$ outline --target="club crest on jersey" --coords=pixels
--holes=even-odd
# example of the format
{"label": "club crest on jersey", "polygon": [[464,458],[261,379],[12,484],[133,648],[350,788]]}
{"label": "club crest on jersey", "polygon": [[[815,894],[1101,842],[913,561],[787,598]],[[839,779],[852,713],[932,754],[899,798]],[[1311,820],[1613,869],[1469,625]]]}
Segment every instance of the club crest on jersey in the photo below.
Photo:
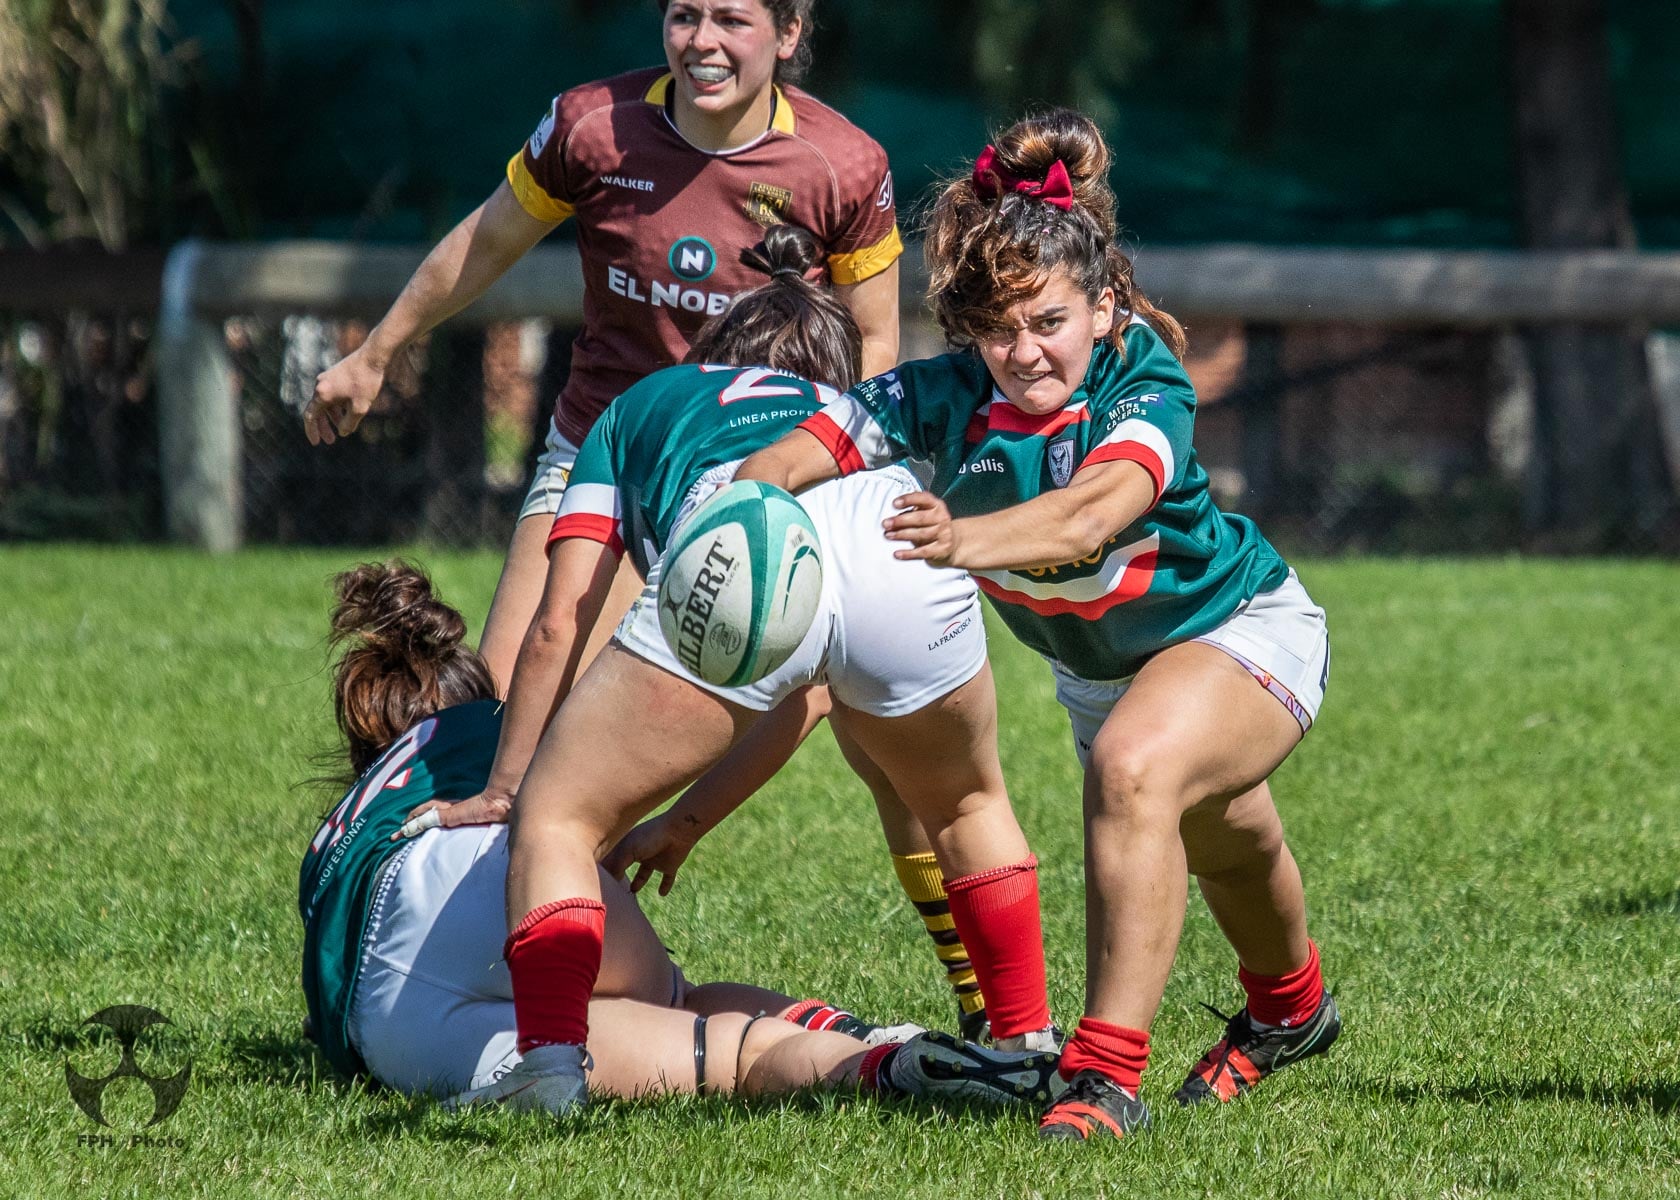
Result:
{"label": "club crest on jersey", "polygon": [[1057,487],[1065,487],[1071,478],[1073,470],[1074,447],[1072,441],[1065,439],[1051,442],[1048,447],[1048,462],[1052,480]]}
{"label": "club crest on jersey", "polygon": [[712,246],[703,238],[696,236],[685,236],[672,244],[668,256],[668,264],[676,277],[689,282],[698,282],[710,277],[717,264],[717,255]]}
{"label": "club crest on jersey", "polygon": [[758,182],[750,182],[744,209],[747,215],[760,224],[767,227],[786,221],[791,204],[792,192],[788,189]]}

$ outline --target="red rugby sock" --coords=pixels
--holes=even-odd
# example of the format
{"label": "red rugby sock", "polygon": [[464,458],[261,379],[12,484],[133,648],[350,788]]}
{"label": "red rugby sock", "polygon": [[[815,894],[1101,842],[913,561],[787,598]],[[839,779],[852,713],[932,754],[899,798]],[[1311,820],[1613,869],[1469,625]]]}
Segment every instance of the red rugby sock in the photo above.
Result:
{"label": "red rugby sock", "polygon": [[1069,1080],[1081,1070],[1096,1070],[1136,1096],[1150,1052],[1149,1034],[1145,1031],[1104,1022],[1087,1016],[1081,1019],[1063,1051],[1059,1069],[1063,1078]]}
{"label": "red rugby sock", "polygon": [[896,1091],[883,1076],[884,1066],[901,1047],[897,1042],[870,1048],[865,1054],[860,1065],[858,1083],[859,1090],[864,1093],[884,1096],[892,1094]]}
{"label": "red rugby sock", "polygon": [[587,1036],[589,1002],[601,965],[606,910],[601,902],[584,898],[573,898],[540,906],[527,914],[507,938],[504,949],[513,985],[518,1050],[522,1053],[544,1044],[585,1044]]}
{"label": "red rugby sock", "polygon": [[782,1019],[810,1030],[824,1031],[833,1029],[847,1019],[858,1020],[854,1015],[821,999],[813,998],[800,1001],[782,1014]]}
{"label": "red rugby sock", "polygon": [[992,1037],[1005,1038],[1042,1029],[1050,1025],[1041,924],[1036,858],[1031,856],[1023,862],[946,881],[952,919],[962,943],[967,947],[990,1016]]}
{"label": "red rugby sock", "polygon": [[1250,1019],[1263,1024],[1277,1026],[1293,1026],[1311,1018],[1321,1002],[1324,992],[1318,947],[1309,940],[1310,956],[1304,965],[1282,976],[1261,976],[1239,966],[1239,980],[1247,995],[1247,1006]]}

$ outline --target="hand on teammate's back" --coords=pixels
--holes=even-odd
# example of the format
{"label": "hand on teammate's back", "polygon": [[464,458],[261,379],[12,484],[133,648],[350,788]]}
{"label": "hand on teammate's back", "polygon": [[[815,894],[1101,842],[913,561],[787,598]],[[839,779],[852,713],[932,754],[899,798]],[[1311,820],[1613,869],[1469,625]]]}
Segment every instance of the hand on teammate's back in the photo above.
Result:
{"label": "hand on teammate's back", "polygon": [[390,839],[394,841],[415,836],[432,828],[450,828],[459,826],[507,823],[512,805],[512,797],[483,792],[465,800],[455,802],[434,800],[419,805],[410,812],[404,824]]}

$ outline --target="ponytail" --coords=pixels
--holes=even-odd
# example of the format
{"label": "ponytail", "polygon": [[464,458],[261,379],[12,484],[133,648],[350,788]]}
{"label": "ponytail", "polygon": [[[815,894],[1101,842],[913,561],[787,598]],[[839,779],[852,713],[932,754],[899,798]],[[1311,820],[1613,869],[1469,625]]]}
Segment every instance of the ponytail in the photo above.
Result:
{"label": "ponytail", "polygon": [[703,325],[683,362],[742,366],[765,366],[843,390],[855,384],[861,372],[862,335],[851,312],[829,289],[805,277],[821,261],[821,247],[812,232],[792,224],[776,224],[767,230],[762,244],[742,252],[742,262],[769,277],[768,282],[736,297],[729,308]]}

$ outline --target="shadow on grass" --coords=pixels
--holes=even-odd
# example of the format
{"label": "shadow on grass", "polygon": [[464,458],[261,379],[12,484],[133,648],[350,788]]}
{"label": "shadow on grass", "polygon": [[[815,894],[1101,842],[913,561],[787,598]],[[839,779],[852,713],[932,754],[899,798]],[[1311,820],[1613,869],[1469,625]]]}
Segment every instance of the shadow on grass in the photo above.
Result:
{"label": "shadow on grass", "polygon": [[275,1031],[240,1033],[218,1039],[218,1048],[227,1060],[221,1070],[230,1081],[238,1083],[254,1083],[310,1091],[329,1087],[339,1089],[349,1086],[349,1082],[340,1076],[300,1031],[290,1033]]}
{"label": "shadow on grass", "polygon": [[1581,911],[1587,915],[1601,917],[1615,917],[1657,915],[1680,916],[1680,886],[1671,890],[1656,888],[1640,891],[1623,891],[1614,895],[1589,898],[1581,904]]}
{"label": "shadow on grass", "polygon": [[22,1045],[29,1050],[41,1052],[62,1052],[73,1051],[83,1045],[86,1037],[84,1026],[78,1021],[72,1022],[38,1016],[18,1026],[0,1026],[0,1037],[8,1042]]}
{"label": "shadow on grass", "polygon": [[1412,1104],[1432,1100],[1478,1104],[1499,1100],[1584,1102],[1608,1107],[1638,1109],[1648,1108],[1660,1116],[1680,1111],[1680,1072],[1674,1081],[1645,1085],[1606,1086],[1579,1082],[1541,1079],[1524,1081],[1492,1080],[1482,1083],[1456,1084],[1413,1084],[1372,1082],[1356,1086],[1356,1090],[1386,1100]]}
{"label": "shadow on grass", "polygon": [[708,1126],[722,1135],[753,1122],[791,1115],[810,1118],[869,1106],[875,1119],[883,1125],[908,1120],[919,1123],[934,1121],[969,1130],[1020,1122],[1028,1113],[1028,1109],[1002,1109],[974,1104],[934,1105],[911,1102],[879,1102],[850,1093],[807,1089],[796,1093],[755,1097],[671,1095],[634,1099],[593,1099],[585,1110],[559,1118],[514,1113],[494,1108],[444,1114],[434,1100],[383,1091],[378,1109],[365,1114],[357,1123],[367,1135],[420,1134],[431,1140],[496,1145],[530,1136],[534,1128],[545,1137],[553,1131],[556,1119],[569,1136],[618,1136],[621,1121],[679,1122],[685,1131]]}

